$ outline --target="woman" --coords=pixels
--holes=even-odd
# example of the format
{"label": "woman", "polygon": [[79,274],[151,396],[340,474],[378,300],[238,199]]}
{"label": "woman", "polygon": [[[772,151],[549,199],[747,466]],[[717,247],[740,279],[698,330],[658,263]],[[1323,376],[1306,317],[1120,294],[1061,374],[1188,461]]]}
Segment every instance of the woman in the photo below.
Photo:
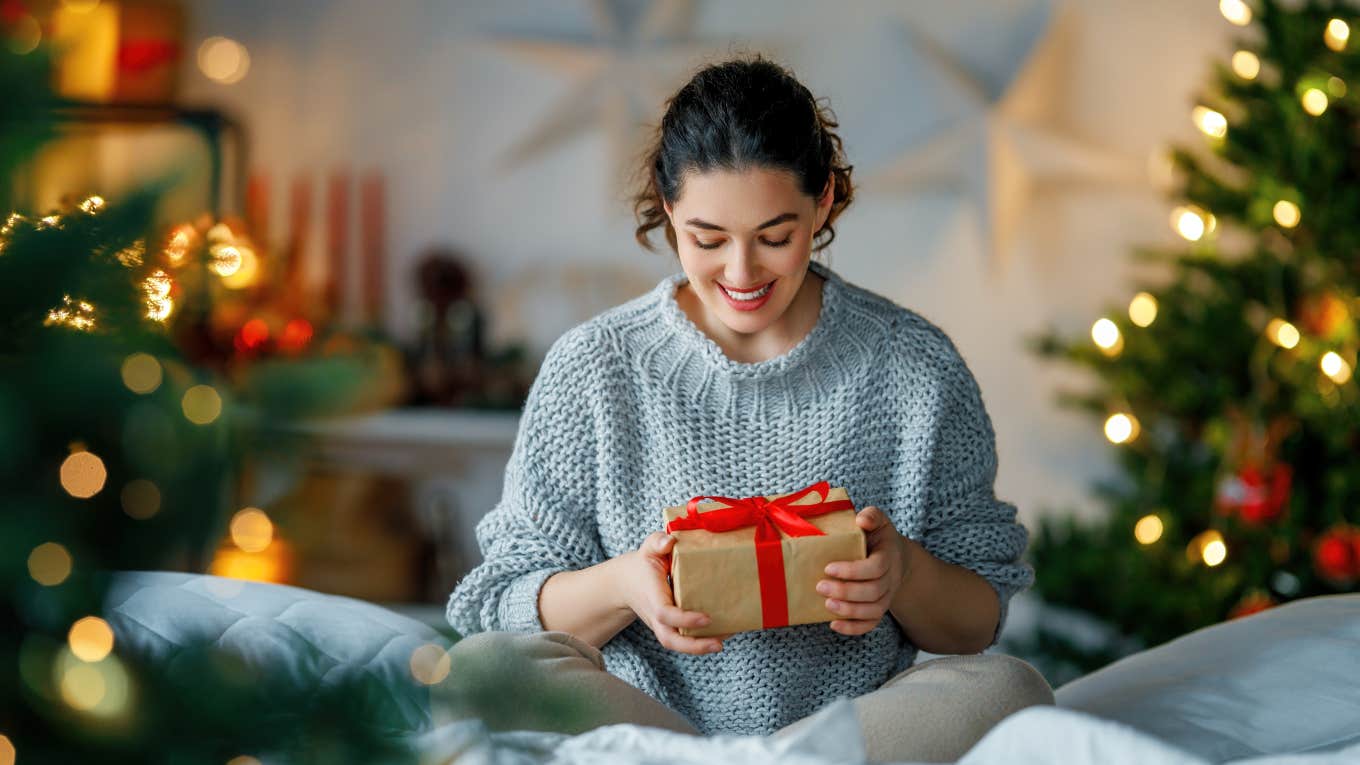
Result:
{"label": "woman", "polygon": [[[570,329],[550,348],[526,404],[499,504],[480,521],[476,532],[485,559],[458,584],[448,604],[448,621],[466,637],[453,648],[454,671],[527,655],[592,709],[566,732],[628,721],[691,733],[782,734],[838,696],[854,698],[870,759],[883,760],[956,759],[1002,717],[1022,707],[1054,700],[1042,675],[1017,658],[979,653],[997,642],[1012,594],[1033,584],[1033,569],[1019,559],[1029,539],[1012,506],[993,497],[996,462],[993,430],[973,376],[948,336],[927,320],[810,259],[834,239],[833,225],[854,194],[835,122],[790,72],[758,55],[706,67],[669,100],[635,205],[638,241],[650,250],[649,231],[662,226],[684,272],[663,279],[655,289]],[[677,628],[704,624],[708,615],[676,608],[666,576],[673,539],[662,531],[662,509],[699,495],[743,497],[793,491],[822,479],[847,488],[868,541],[868,558],[832,564],[820,588],[836,620],[709,637],[682,637]],[[913,666],[918,648],[949,656]]]}

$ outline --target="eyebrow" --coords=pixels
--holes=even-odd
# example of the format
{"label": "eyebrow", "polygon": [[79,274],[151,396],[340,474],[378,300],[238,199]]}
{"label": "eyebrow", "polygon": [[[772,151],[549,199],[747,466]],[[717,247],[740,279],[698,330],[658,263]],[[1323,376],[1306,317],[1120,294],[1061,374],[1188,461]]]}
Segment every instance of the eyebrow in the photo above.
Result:
{"label": "eyebrow", "polygon": [[[767,228],[791,220],[797,220],[799,217],[797,213],[791,212],[785,212],[759,225],[756,230]],[[726,232],[726,229],[716,224],[708,222],[695,218],[686,220],[686,224],[694,227],[711,230]]]}

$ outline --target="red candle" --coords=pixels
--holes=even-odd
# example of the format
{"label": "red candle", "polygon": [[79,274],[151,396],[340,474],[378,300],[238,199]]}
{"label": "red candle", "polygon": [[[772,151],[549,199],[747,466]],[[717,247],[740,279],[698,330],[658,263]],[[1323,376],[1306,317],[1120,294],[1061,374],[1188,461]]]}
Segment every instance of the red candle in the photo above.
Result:
{"label": "red candle", "polygon": [[384,313],[386,238],[385,179],[381,171],[369,171],[361,181],[360,206],[363,300],[364,321],[373,324],[381,323]]}
{"label": "red candle", "polygon": [[341,309],[346,280],[345,276],[349,247],[349,174],[343,170],[332,173],[328,184],[327,207],[328,253],[323,292],[324,311],[329,318],[339,317]]}

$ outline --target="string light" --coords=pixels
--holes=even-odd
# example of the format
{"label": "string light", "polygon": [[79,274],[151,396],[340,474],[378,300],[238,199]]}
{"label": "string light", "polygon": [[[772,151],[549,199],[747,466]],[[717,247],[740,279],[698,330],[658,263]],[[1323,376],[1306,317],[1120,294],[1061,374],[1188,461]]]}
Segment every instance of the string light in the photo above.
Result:
{"label": "string light", "polygon": [[234,84],[245,77],[250,68],[250,57],[245,47],[238,42],[227,37],[216,36],[207,38],[200,46],[197,55],[197,61],[200,71],[211,80],[223,84]]}
{"label": "string light", "polygon": [[92,215],[96,214],[104,209],[106,202],[100,195],[91,195],[80,202],[78,206],[80,210]]}
{"label": "string light", "polygon": [[82,331],[90,331],[96,328],[97,321],[94,306],[87,301],[74,299],[69,295],[64,295],[62,305],[50,310],[44,322],[44,326],[63,326]]}
{"label": "string light", "polygon": [[1196,105],[1192,111],[1192,120],[1201,132],[1212,138],[1221,139],[1226,136],[1228,126],[1226,118],[1223,114],[1211,108],[1201,105]]}
{"label": "string light", "polygon": [[240,251],[235,245],[227,244],[215,245],[211,250],[212,257],[210,268],[221,277],[230,277],[242,268],[243,257]]}
{"label": "string light", "polygon": [[188,254],[189,250],[196,245],[197,233],[191,224],[182,224],[171,231],[164,249],[167,259],[174,265],[180,264]]}
{"label": "string light", "polygon": [[1218,530],[1210,529],[1195,536],[1188,544],[1186,550],[1187,559],[1193,563],[1202,562],[1211,567],[1221,564],[1226,558],[1227,548],[1222,535]]}
{"label": "string light", "polygon": [[182,411],[188,420],[199,425],[206,425],[215,421],[221,412],[222,404],[221,398],[215,389],[208,385],[197,385],[188,389],[183,396],[181,402]]}
{"label": "string light", "polygon": [[66,580],[72,571],[73,563],[72,557],[65,547],[57,543],[48,542],[39,545],[32,550],[27,560],[28,571],[34,581],[44,586],[57,586]]}
{"label": "string light", "polygon": [[142,265],[145,253],[145,240],[139,239],[126,247],[120,250],[115,254],[115,258],[123,265],[130,268],[134,267],[138,267]]}
{"label": "string light", "polygon": [[70,454],[63,462],[60,468],[60,481],[62,486],[71,496],[82,499],[90,498],[103,489],[107,476],[107,472],[103,462],[98,456],[88,451],[80,449]]}
{"label": "string light", "polygon": [[17,753],[15,747],[7,736],[0,734],[0,765],[15,765]]}
{"label": "string light", "polygon": [[170,298],[156,298],[148,297],[146,302],[147,308],[147,318],[160,322],[166,321],[173,310],[174,306],[174,301]]}
{"label": "string light", "polygon": [[1216,228],[1216,219],[1212,215],[1195,205],[1177,206],[1173,211],[1171,217],[1172,228],[1183,238],[1189,241],[1194,242],[1202,238],[1206,233],[1211,232]]}
{"label": "string light", "polygon": [[1273,216],[1276,222],[1281,226],[1285,228],[1293,228],[1299,224],[1301,217],[1301,213],[1297,204],[1288,200],[1281,200],[1276,202],[1273,208]]}
{"label": "string light", "polygon": [[163,379],[163,372],[159,361],[152,355],[142,352],[138,352],[129,355],[124,360],[120,369],[122,379],[126,387],[134,393],[143,394],[148,394],[155,391],[160,385]]}
{"label": "string light", "polygon": [[1343,384],[1351,378],[1352,374],[1351,366],[1337,352],[1329,351],[1320,358],[1319,365],[1323,373],[1338,384]]}
{"label": "string light", "polygon": [[1108,356],[1116,356],[1123,348],[1123,339],[1117,325],[1108,318],[1101,318],[1094,323],[1091,330],[1091,336],[1096,345]]}
{"label": "string light", "polygon": [[1130,320],[1138,327],[1145,328],[1149,326],[1155,321],[1158,310],[1158,305],[1154,296],[1146,292],[1140,292],[1132,298],[1128,308]]}
{"label": "string light", "polygon": [[88,663],[100,662],[112,652],[114,641],[114,634],[107,622],[97,616],[87,616],[75,622],[68,632],[68,644],[71,651],[78,659]]}
{"label": "string light", "polygon": [[1274,318],[1268,323],[1266,331],[1267,337],[1278,346],[1285,349],[1291,349],[1297,346],[1300,339],[1300,334],[1297,328],[1289,322],[1279,318]]}
{"label": "string light", "polygon": [[230,523],[229,530],[233,543],[244,552],[253,553],[262,552],[272,543],[274,531],[272,522],[262,510],[252,507],[248,507],[236,512]]}
{"label": "string light", "polygon": [[61,216],[57,214],[51,214],[40,218],[36,227],[38,229],[53,229],[58,227],[61,222]]}
{"label": "string light", "polygon": [[1153,544],[1161,538],[1164,530],[1163,521],[1155,514],[1144,515],[1135,525],[1134,534],[1136,539],[1140,544],[1147,545]]}
{"label": "string light", "polygon": [[1327,83],[1327,90],[1330,95],[1335,98],[1341,98],[1345,96],[1347,92],[1347,87],[1345,82],[1340,77],[1334,76],[1329,76]]}
{"label": "string light", "polygon": [[1252,13],[1249,6],[1242,0],[1220,0],[1219,7],[1221,14],[1231,23],[1238,26],[1245,26],[1251,22],[1252,17]]}
{"label": "string light", "polygon": [[1324,34],[1324,40],[1327,47],[1334,51],[1340,52],[1346,48],[1350,33],[1349,25],[1343,20],[1334,17],[1327,24]]}
{"label": "string light", "polygon": [[1226,558],[1227,550],[1225,542],[1220,539],[1211,540],[1205,544],[1202,554],[1204,562],[1209,566],[1213,567],[1223,563]]}
{"label": "string light", "polygon": [[416,648],[412,653],[409,664],[411,672],[416,681],[424,685],[434,685],[442,681],[448,676],[451,665],[451,660],[447,651],[437,645],[427,643]]}
{"label": "string light", "polygon": [[1257,77],[1260,71],[1260,60],[1254,53],[1244,50],[1239,50],[1234,53],[1231,59],[1231,65],[1234,72],[1241,78],[1248,81],[1253,80]]}
{"label": "string light", "polygon": [[171,277],[163,270],[157,269],[146,277],[142,285],[150,300],[163,300],[169,297],[172,287]]}
{"label": "string light", "polygon": [[1319,116],[1325,112],[1329,104],[1329,100],[1326,94],[1321,90],[1314,87],[1310,87],[1305,90],[1300,97],[1301,103],[1305,111],[1312,116]]}
{"label": "string light", "polygon": [[1132,414],[1122,412],[1111,415],[1106,421],[1104,427],[1104,434],[1110,442],[1116,444],[1126,443],[1137,437],[1139,430],[1138,421]]}

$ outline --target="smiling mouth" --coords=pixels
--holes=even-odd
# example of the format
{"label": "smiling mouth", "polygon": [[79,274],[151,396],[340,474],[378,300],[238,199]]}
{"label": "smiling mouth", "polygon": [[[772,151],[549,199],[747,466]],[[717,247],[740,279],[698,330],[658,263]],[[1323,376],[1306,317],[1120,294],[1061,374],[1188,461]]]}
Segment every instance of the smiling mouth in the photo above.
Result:
{"label": "smiling mouth", "polygon": [[720,283],[718,285],[727,295],[735,300],[741,301],[746,300],[754,300],[763,297],[772,287],[774,280],[771,280],[763,285],[749,290],[736,290]]}

